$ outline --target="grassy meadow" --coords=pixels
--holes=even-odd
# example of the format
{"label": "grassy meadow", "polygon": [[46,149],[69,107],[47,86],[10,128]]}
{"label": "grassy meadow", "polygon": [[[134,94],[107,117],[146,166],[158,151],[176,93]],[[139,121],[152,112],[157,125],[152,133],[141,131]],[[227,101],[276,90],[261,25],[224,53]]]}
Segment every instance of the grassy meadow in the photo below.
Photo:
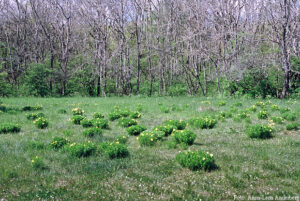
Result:
{"label": "grassy meadow", "polygon": [[[300,130],[296,128],[287,129],[287,125],[300,123],[300,101],[296,100],[221,99],[217,98],[183,97],[155,97],[151,98],[137,97],[112,97],[110,98],[13,98],[1,99],[3,106],[14,109],[0,113],[0,124],[15,123],[21,126],[21,131],[16,133],[0,133],[0,200],[182,200],[248,200],[249,196],[257,197],[278,196],[300,196]],[[177,144],[172,143],[172,136],[164,137],[156,142],[153,146],[141,146],[136,136],[129,136],[125,145],[128,149],[130,156],[122,158],[110,158],[100,153],[96,152],[87,157],[75,157],[63,148],[54,150],[50,145],[55,137],[62,137],[67,139],[72,143],[92,143],[96,146],[104,142],[115,142],[118,136],[128,136],[126,128],[119,125],[118,120],[109,121],[109,129],[103,129],[102,134],[92,137],[83,136],[83,132],[88,128],[71,123],[72,109],[79,108],[84,110],[84,114],[88,119],[92,119],[93,113],[98,112],[103,113],[105,120],[116,107],[140,112],[141,116],[137,121],[138,125],[143,125],[149,130],[161,125],[167,120],[182,120],[187,122],[186,130],[190,130],[196,134],[196,139],[192,145]],[[217,168],[210,171],[201,169],[194,171],[180,165],[176,159],[176,155],[182,152],[199,150],[213,154]],[[246,127],[264,123],[272,128],[272,137],[265,139],[250,138],[245,132]],[[218,121],[212,129],[201,129],[191,126],[189,119],[208,116]],[[27,119],[27,114],[43,112],[49,123],[48,128],[40,129],[35,126],[32,120]],[[26,106],[42,106],[42,110],[36,111],[20,111]],[[35,157],[39,158],[40,165],[34,165],[32,161]],[[267,112],[267,117],[259,118],[261,110]],[[279,124],[274,117],[278,119]]]}

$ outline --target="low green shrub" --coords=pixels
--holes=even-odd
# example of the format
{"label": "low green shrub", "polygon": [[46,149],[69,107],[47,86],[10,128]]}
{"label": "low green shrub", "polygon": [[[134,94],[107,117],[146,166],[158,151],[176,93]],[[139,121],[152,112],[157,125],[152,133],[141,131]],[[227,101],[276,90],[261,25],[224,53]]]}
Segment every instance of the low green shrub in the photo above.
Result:
{"label": "low green shrub", "polygon": [[237,118],[243,119],[250,118],[250,116],[247,112],[243,111],[237,115],[239,117]]}
{"label": "low green shrub", "polygon": [[30,113],[32,114],[27,114],[26,117],[28,120],[35,120],[40,117],[45,117],[45,114],[43,113]]}
{"label": "low green shrub", "polygon": [[226,102],[224,101],[219,101],[218,104],[218,106],[225,106],[226,104]]}
{"label": "low green shrub", "polygon": [[258,125],[251,126],[247,126],[245,132],[250,138],[259,138],[264,139],[271,138],[272,136],[273,129],[268,125],[262,124],[256,124]]}
{"label": "low green shrub", "polygon": [[238,103],[232,104],[236,107],[240,107],[244,105],[240,102],[236,102]]}
{"label": "low green shrub", "polygon": [[0,111],[5,112],[6,112],[7,108],[6,105],[2,104],[0,104]]}
{"label": "low green shrub", "polygon": [[164,133],[160,131],[145,131],[141,133],[137,139],[140,145],[143,146],[151,146],[155,145],[158,140],[162,139],[162,138],[164,135]]}
{"label": "low green shrub", "polygon": [[299,126],[299,123],[298,122],[295,122],[291,123],[287,125],[286,124],[286,129],[289,130],[298,130]]}
{"label": "low green shrub", "polygon": [[50,147],[54,149],[60,149],[64,147],[65,145],[70,143],[70,141],[68,139],[60,137],[54,137],[50,144]]}
{"label": "low green shrub", "polygon": [[143,110],[143,105],[142,104],[138,104],[136,107],[136,110],[140,112],[144,111]]}
{"label": "low green shrub", "polygon": [[126,129],[129,135],[136,135],[134,136],[138,135],[147,129],[144,125],[134,125],[132,126],[131,126]]}
{"label": "low green shrub", "polygon": [[41,150],[45,148],[45,144],[42,142],[35,141],[31,141],[27,143],[27,148],[38,150]]}
{"label": "low green shrub", "polygon": [[41,106],[24,106],[22,109],[22,111],[34,111],[41,110],[44,108]]}
{"label": "low green shrub", "polygon": [[255,112],[257,111],[256,105],[252,105],[249,109],[250,111]]}
{"label": "low green shrub", "polygon": [[286,112],[282,114],[282,116],[285,120],[290,121],[295,121],[297,117],[295,113],[290,112]]}
{"label": "low green shrub", "polygon": [[267,119],[269,117],[269,113],[267,111],[263,110],[261,112],[260,110],[258,114],[257,115],[258,119]]}
{"label": "low green shrub", "polygon": [[93,118],[96,119],[103,119],[104,117],[104,115],[102,113],[96,112],[93,114]]}
{"label": "low green shrub", "polygon": [[64,109],[59,109],[58,112],[58,114],[66,114],[68,112]]}
{"label": "low green shrub", "polygon": [[192,127],[203,129],[210,129],[214,128],[217,123],[217,120],[213,118],[209,117],[205,117],[201,118],[194,118],[189,120],[189,122]]}
{"label": "low green shrub", "polygon": [[127,146],[123,144],[121,144],[117,142],[113,142],[109,143],[110,142],[103,142],[105,143],[101,143],[98,147],[98,150],[101,154],[106,156],[110,158],[110,159],[119,158],[125,158],[129,156],[129,152]]}
{"label": "low green shrub", "polygon": [[280,111],[281,114],[289,112],[291,112],[291,109],[289,108],[281,108]]}
{"label": "low green shrub", "polygon": [[86,118],[84,118],[84,119],[80,121],[80,126],[81,124],[83,128],[88,128],[93,126],[93,124],[92,120],[90,120]]}
{"label": "low green shrub", "polygon": [[177,130],[184,130],[186,128],[187,124],[185,121],[181,120],[167,120],[162,124],[166,125],[170,125],[176,127]]}
{"label": "low green shrub", "polygon": [[282,124],[285,120],[281,117],[278,117],[274,116],[276,117],[271,117],[271,120],[274,122],[278,124]]}
{"label": "low green shrub", "polygon": [[167,136],[171,135],[172,132],[177,129],[177,127],[173,125],[166,125],[162,126],[158,126],[153,129],[153,130],[157,131],[161,131],[164,132],[165,136]]}
{"label": "low green shrub", "polygon": [[108,114],[108,117],[110,121],[115,121],[113,120],[120,119],[121,117],[125,118],[123,117],[127,117],[132,113],[129,110],[125,109],[121,109],[117,107],[115,107],[114,111]]}
{"label": "low green shrub", "polygon": [[261,102],[256,102],[256,104],[255,105],[259,107],[263,108],[267,105],[265,103],[260,101]]}
{"label": "low green shrub", "polygon": [[137,111],[133,112],[130,113],[130,118],[136,119],[141,118],[141,113]]}
{"label": "low green shrub", "polygon": [[84,110],[83,110],[79,108],[73,108],[72,110],[72,114],[75,115],[81,115],[81,117],[84,113]]}
{"label": "low green shrub", "polygon": [[93,126],[98,127],[102,129],[109,129],[109,124],[108,120],[100,118],[95,118],[97,119],[93,119],[92,122]]}
{"label": "low green shrub", "polygon": [[49,123],[49,122],[46,118],[42,117],[37,118],[34,122],[33,122],[36,127],[40,129],[44,129],[48,127]]}
{"label": "low green shrub", "polygon": [[0,124],[0,134],[2,133],[6,134],[7,133],[17,133],[21,131],[21,126],[17,124],[9,123],[3,123],[5,124]]}
{"label": "low green shrub", "polygon": [[108,117],[110,121],[113,121],[117,119],[121,118],[121,116],[118,112],[114,111],[114,112],[108,114]]}
{"label": "low green shrub", "polygon": [[171,135],[174,141],[178,144],[182,144],[191,145],[193,144],[195,139],[196,139],[196,135],[191,131],[187,130],[177,130],[175,131],[171,134]]}
{"label": "low green shrub", "polygon": [[121,118],[119,121],[119,125],[121,125],[121,126],[126,128],[134,125],[137,125],[137,121],[135,119]]}
{"label": "low green shrub", "polygon": [[42,159],[43,158],[41,158],[37,156],[36,156],[31,159],[31,163],[32,167],[36,170],[42,170],[47,169],[47,168],[45,164]]}
{"label": "low green shrub", "polygon": [[126,144],[129,138],[127,135],[120,135],[122,136],[118,136],[115,140],[116,143],[125,144]]}
{"label": "low green shrub", "polygon": [[118,111],[122,118],[123,117],[127,117],[132,113],[127,109],[119,109]]}
{"label": "low green shrub", "polygon": [[93,128],[89,128],[84,131],[83,130],[83,134],[85,137],[89,137],[100,136],[102,133],[102,129],[97,127],[91,127]]}
{"label": "low green shrub", "polygon": [[196,152],[190,151],[184,151],[186,152],[182,152],[176,155],[176,161],[182,166],[194,171],[204,169],[202,170],[208,171],[213,170],[217,168],[217,165],[215,164],[215,160],[213,156],[214,155],[207,152],[197,151]]}
{"label": "low green shrub", "polygon": [[176,106],[174,103],[171,108],[172,111],[175,111],[179,112],[184,111],[184,107]]}
{"label": "low green shrub", "polygon": [[74,143],[68,144],[64,146],[64,150],[70,154],[71,156],[78,157],[87,157],[93,155],[96,151],[96,147],[93,143],[89,142],[87,143]]}
{"label": "low green shrub", "polygon": [[170,111],[170,109],[164,106],[161,106],[160,109],[161,112],[164,113],[169,113]]}
{"label": "low green shrub", "polygon": [[270,107],[272,111],[279,111],[280,109],[280,107],[278,105],[274,104],[272,105],[270,106],[272,107]]}
{"label": "low green shrub", "polygon": [[80,125],[81,122],[84,118],[85,120],[85,117],[80,115],[74,115],[73,117],[72,115],[71,122],[76,125]]}

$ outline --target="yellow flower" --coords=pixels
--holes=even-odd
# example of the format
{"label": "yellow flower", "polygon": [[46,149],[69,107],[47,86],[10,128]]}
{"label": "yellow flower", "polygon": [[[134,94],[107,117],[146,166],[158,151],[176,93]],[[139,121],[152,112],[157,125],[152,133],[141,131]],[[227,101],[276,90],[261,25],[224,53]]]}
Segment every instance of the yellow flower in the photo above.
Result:
{"label": "yellow flower", "polygon": [[204,161],[205,159],[203,156],[202,160]]}
{"label": "yellow flower", "polygon": [[31,160],[32,163],[34,163],[34,160]]}
{"label": "yellow flower", "polygon": [[151,141],[153,141],[153,138],[151,138]]}

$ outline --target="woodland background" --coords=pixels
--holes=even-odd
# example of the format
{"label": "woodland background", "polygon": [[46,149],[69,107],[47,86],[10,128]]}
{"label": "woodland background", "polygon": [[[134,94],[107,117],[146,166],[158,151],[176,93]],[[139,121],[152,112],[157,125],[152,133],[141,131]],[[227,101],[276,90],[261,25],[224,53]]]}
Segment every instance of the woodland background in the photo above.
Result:
{"label": "woodland background", "polygon": [[224,95],[248,95],[254,97],[263,97],[270,96],[283,98],[288,96],[300,97],[300,0],[294,0],[98,0],[0,0],[0,96],[69,96],[80,95],[84,96],[143,95],[168,95],[172,96],[183,95],[214,95],[218,93]]}

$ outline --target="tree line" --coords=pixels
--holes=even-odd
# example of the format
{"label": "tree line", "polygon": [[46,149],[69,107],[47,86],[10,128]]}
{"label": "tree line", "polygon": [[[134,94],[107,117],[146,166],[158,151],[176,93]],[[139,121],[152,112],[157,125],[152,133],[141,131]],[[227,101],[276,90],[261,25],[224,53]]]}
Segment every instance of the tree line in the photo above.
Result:
{"label": "tree line", "polygon": [[96,96],[142,94],[149,95],[179,95],[240,94],[249,94],[253,96],[271,96],[284,98],[292,94],[300,94],[300,0],[294,0],[129,0],[0,0],[0,95],[5,96],[25,95],[44,96],[62,96],[78,94]]}

